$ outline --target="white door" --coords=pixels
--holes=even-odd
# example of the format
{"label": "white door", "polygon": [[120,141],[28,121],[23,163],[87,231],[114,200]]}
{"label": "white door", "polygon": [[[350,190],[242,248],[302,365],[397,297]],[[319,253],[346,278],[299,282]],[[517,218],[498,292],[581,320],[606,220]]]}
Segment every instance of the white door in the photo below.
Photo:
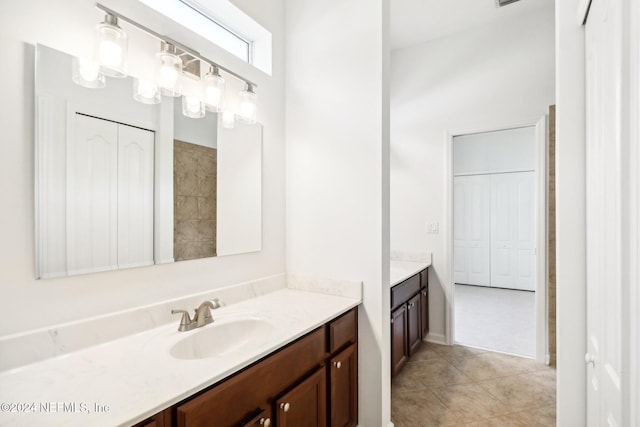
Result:
{"label": "white door", "polygon": [[525,172],[498,174],[491,175],[491,286],[505,288],[535,291],[535,172]]}
{"label": "white door", "polygon": [[454,177],[454,278],[456,283],[484,286],[490,286],[490,175],[471,175]]}
{"label": "white door", "polygon": [[587,345],[587,412],[588,426],[622,426],[622,400],[621,396],[622,366],[621,352],[622,341],[621,223],[621,100],[621,0],[593,0],[586,25],[586,43],[587,171],[586,189],[587,197]]}
{"label": "white door", "polygon": [[154,218],[153,210],[154,206],[154,132],[120,124],[118,129],[118,267],[122,268],[154,264],[153,244]]}
{"label": "white door", "polygon": [[468,284],[467,251],[467,186],[468,176],[458,176],[454,177],[453,210],[453,241],[454,239],[453,252],[454,283]]}
{"label": "white door", "polygon": [[75,138],[69,138],[67,157],[67,272],[71,275],[113,269],[117,269],[117,175],[118,125],[112,122],[75,114]]}

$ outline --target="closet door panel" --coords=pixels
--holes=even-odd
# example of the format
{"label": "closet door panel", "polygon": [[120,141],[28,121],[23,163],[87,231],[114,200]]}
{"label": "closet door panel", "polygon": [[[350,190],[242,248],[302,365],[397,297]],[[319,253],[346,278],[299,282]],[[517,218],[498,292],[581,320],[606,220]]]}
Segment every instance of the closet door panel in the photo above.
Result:
{"label": "closet door panel", "polygon": [[154,197],[154,132],[125,125],[119,125],[118,152],[118,262],[119,268],[133,267],[153,264]]}
{"label": "closet door panel", "polygon": [[467,252],[467,182],[468,176],[459,176],[454,178],[454,197],[453,220],[453,236],[454,242],[453,255],[454,277],[454,283],[468,283]]}
{"label": "closet door panel", "polygon": [[467,263],[468,269],[468,283],[474,285],[489,286],[490,282],[490,176],[486,175],[475,175],[468,177],[468,185],[467,200],[468,210],[467,214],[468,230],[468,240],[467,247],[468,259]]}
{"label": "closet door panel", "polygon": [[67,178],[67,274],[78,274],[115,269],[117,268],[117,168],[118,132],[116,123],[87,116],[76,114],[73,122],[74,130],[68,140],[67,155],[68,170]]}
{"label": "closet door panel", "polygon": [[496,174],[491,176],[491,286],[514,289],[535,290],[534,268],[535,258],[535,251],[534,238],[535,234],[534,215],[534,172],[520,172],[505,174]]}

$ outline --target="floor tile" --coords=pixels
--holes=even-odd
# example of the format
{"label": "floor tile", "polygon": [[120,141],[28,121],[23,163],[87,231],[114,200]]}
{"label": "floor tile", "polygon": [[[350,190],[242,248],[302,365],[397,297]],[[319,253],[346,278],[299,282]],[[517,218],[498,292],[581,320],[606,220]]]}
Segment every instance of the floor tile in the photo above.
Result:
{"label": "floor tile", "polygon": [[555,389],[555,378],[546,371],[529,373],[509,376],[482,381],[476,383],[502,402],[508,410],[514,411],[554,405],[556,396]]}
{"label": "floor tile", "polygon": [[538,364],[535,360],[520,357],[491,352],[487,352],[467,357],[452,358],[451,363],[468,376],[475,380],[481,380],[495,378],[503,376],[536,371],[544,368],[546,365]]}
{"label": "floor tile", "polygon": [[450,425],[462,425],[464,418],[459,412],[450,410],[429,390],[421,390],[419,391],[394,392],[392,398],[392,419],[396,427],[436,427]]}
{"label": "floor tile", "polygon": [[421,389],[427,388],[431,386],[435,387],[450,384],[454,384],[471,382],[470,378],[445,360],[443,359],[433,359],[427,361],[407,363],[404,368],[394,379],[392,383],[393,390],[403,391]]}
{"label": "floor tile", "polygon": [[454,384],[441,387],[433,388],[432,391],[448,409],[458,411],[465,422],[493,417],[504,414],[504,405],[497,399],[477,384],[469,383],[464,384]]}

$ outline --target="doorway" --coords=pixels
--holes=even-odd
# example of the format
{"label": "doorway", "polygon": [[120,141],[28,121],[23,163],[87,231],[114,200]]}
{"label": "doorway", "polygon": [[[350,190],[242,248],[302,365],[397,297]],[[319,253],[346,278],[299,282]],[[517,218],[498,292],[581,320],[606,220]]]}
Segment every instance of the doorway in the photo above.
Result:
{"label": "doorway", "polygon": [[547,362],[546,249],[546,117],[537,122],[489,130],[453,133],[449,136],[448,165],[450,169],[448,191],[450,215],[449,245],[450,261],[449,302],[447,312],[449,342],[484,349],[533,358],[541,362]]}

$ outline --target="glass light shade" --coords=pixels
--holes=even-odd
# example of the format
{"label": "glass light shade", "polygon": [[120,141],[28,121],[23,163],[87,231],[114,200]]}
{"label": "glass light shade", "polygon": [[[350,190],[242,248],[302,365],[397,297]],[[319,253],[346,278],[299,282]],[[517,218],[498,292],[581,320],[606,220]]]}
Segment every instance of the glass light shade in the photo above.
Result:
{"label": "glass light shade", "polygon": [[207,110],[214,112],[220,112],[221,110],[222,99],[224,95],[225,81],[220,75],[217,67],[211,67],[209,71],[204,78],[204,96]]}
{"label": "glass light shade", "polygon": [[133,96],[135,100],[144,104],[159,104],[161,100],[160,92],[156,84],[145,80],[135,78],[133,81]]}
{"label": "glass light shade", "polygon": [[157,82],[163,96],[179,97],[182,93],[182,84],[181,80],[182,76],[182,60],[176,55],[170,52],[162,52],[157,54],[160,62],[157,73]]}
{"label": "glass light shade", "polygon": [[219,119],[221,122],[222,127],[229,129],[231,129],[235,127],[235,115],[233,112],[229,111],[224,111],[219,114]]}
{"label": "glass light shade", "polygon": [[192,118],[201,118],[205,116],[205,108],[204,103],[199,100],[199,99],[187,96],[183,96],[182,101],[182,111],[184,116]]}
{"label": "glass light shade", "polygon": [[122,78],[126,77],[126,63],[128,47],[126,32],[121,29],[117,24],[117,17],[110,15],[105,15],[105,21],[96,26],[95,35],[95,49],[96,61],[100,64],[102,73],[108,76]]}
{"label": "glass light shade", "polygon": [[73,82],[81,86],[89,88],[103,88],[105,85],[105,77],[100,71],[100,65],[93,61],[81,58],[73,57],[72,62],[72,78]]}
{"label": "glass light shade", "polygon": [[245,90],[241,91],[239,95],[240,97],[240,101],[239,116],[240,120],[246,123],[252,124],[256,123],[257,107],[257,97],[253,89],[253,85],[248,82]]}

